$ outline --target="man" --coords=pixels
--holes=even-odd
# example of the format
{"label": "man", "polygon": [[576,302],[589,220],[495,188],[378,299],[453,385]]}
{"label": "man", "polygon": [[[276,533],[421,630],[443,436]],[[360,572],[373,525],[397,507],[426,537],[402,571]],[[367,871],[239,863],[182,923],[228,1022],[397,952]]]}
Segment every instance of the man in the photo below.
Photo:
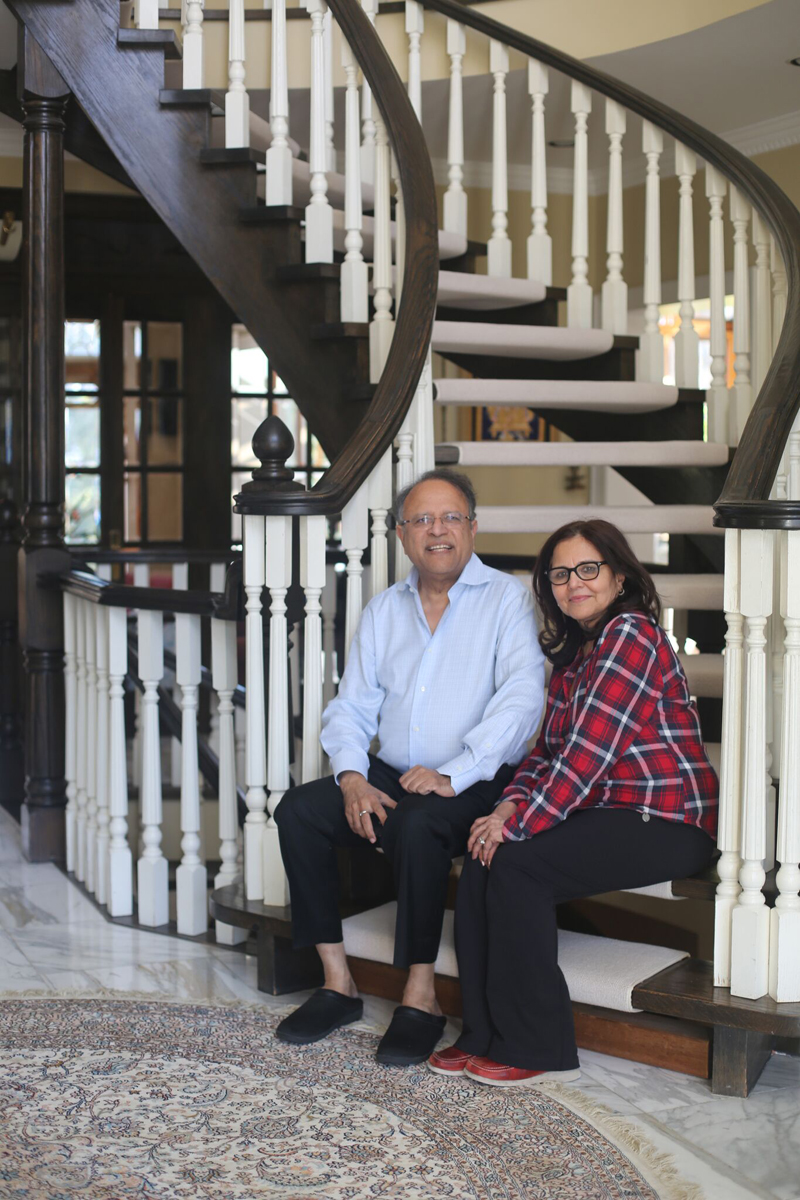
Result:
{"label": "man", "polygon": [[[446,1023],[435,996],[434,976],[452,859],[464,852],[472,822],[491,811],[539,723],[543,702],[544,665],[538,642],[531,595],[521,582],[484,565],[474,553],[476,496],[467,477],[444,470],[432,470],[398,495],[395,507],[397,533],[413,566],[407,578],[372,599],[363,612],[337,696],[323,714],[322,744],[329,757],[334,775],[288,791],[275,812],[289,882],[295,947],[316,945],[324,967],[325,984],[276,1028],[280,1040],[305,1045],[362,1016],[363,1007],[347,964],[338,909],[338,880],[335,846],[357,846],[364,840],[381,849],[392,862],[398,898],[394,965],[409,970],[403,998],[377,1051],[378,1061],[399,1066],[424,1061],[434,1048]],[[367,752],[376,734],[381,745],[376,758]]]}

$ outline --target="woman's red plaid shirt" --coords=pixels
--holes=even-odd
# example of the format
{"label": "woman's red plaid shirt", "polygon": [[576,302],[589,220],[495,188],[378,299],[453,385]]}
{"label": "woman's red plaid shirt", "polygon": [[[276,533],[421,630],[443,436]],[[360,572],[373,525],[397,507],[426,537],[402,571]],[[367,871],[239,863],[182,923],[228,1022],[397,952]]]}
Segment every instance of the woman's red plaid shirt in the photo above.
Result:
{"label": "woman's red plaid shirt", "polygon": [[512,800],[518,808],[504,824],[504,840],[524,840],[552,826],[582,807],[628,807],[663,818],[695,824],[713,837],[716,833],[718,782],[703,745],[696,708],[689,695],[685,674],[667,636],[654,620],[640,613],[625,613],[613,619],[603,631],[593,651],[584,659],[580,653],[569,666],[553,670],[543,728],[534,750],[522,764],[500,801]]}

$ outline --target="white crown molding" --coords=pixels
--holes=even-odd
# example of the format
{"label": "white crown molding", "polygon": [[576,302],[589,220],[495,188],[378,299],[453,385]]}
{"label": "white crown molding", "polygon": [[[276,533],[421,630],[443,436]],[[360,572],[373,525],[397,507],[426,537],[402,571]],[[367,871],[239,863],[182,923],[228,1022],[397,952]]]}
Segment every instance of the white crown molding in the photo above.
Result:
{"label": "white crown molding", "polygon": [[749,157],[799,144],[800,140],[800,109],[725,133],[720,136]]}

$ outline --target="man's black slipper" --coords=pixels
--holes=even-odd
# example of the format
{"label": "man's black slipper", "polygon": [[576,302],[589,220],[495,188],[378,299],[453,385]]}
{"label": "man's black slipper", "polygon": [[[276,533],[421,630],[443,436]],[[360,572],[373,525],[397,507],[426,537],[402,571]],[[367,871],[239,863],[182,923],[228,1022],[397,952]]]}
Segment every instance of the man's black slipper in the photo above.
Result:
{"label": "man's black slipper", "polygon": [[278,1024],[275,1031],[276,1038],[284,1042],[299,1045],[311,1044],[322,1039],[339,1028],[359,1020],[363,1015],[363,1001],[359,998],[351,998],[327,988],[319,988],[301,1006]]}
{"label": "man's black slipper", "polygon": [[390,1025],[380,1041],[376,1054],[377,1061],[385,1065],[406,1066],[423,1062],[427,1060],[441,1037],[446,1023],[446,1016],[429,1013],[413,1007],[402,1005],[395,1009]]}

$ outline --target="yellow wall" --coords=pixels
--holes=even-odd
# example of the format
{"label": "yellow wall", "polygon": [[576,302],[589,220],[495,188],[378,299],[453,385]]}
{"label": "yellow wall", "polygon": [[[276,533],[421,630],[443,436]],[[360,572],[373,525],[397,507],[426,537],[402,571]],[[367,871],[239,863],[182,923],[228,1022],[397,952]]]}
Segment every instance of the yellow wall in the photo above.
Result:
{"label": "yellow wall", "polygon": [[[132,195],[131,190],[79,160],[67,159],[65,163],[65,188],[67,192]],[[22,187],[23,177],[23,163],[21,157],[0,157],[0,187],[16,188]]]}

